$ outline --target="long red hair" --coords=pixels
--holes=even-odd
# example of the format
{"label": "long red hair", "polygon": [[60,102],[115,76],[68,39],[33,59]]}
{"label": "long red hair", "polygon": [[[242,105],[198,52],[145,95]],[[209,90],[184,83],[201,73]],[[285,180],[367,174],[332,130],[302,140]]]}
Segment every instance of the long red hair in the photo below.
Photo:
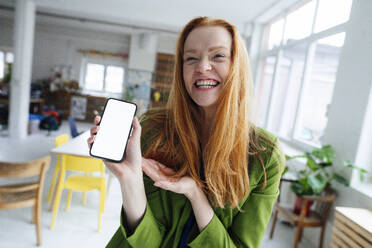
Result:
{"label": "long red hair", "polygon": [[[187,175],[193,178],[204,191],[212,203],[220,207],[236,207],[249,190],[249,154],[258,152],[257,139],[252,121],[253,114],[253,85],[249,61],[244,42],[233,25],[224,20],[205,17],[199,17],[190,21],[183,29],[178,40],[175,61],[173,83],[166,109],[162,111],[151,111],[143,117],[146,119],[143,129],[143,135],[147,137],[147,144],[144,144],[144,156],[154,158],[177,171],[176,177],[181,177]],[[184,46],[186,39],[193,29],[206,26],[219,26],[225,28],[232,36],[230,70],[226,82],[222,82],[223,87],[214,121],[213,131],[203,151],[201,151],[200,139],[201,135],[200,130],[202,123],[200,117],[200,110],[187,93],[183,78],[183,60]],[[205,182],[201,178],[201,163],[203,163],[205,176]]]}

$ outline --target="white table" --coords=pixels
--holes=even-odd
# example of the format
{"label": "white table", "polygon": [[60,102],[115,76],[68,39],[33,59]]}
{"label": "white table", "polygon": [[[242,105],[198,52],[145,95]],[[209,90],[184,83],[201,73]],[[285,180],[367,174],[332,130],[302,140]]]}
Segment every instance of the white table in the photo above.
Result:
{"label": "white table", "polygon": [[90,131],[88,130],[76,137],[72,139],[71,139],[66,143],[60,146],[54,148],[49,152],[56,154],[62,154],[73,155],[77,156],[90,157],[89,153],[89,149],[87,144],[87,140],[90,136]]}

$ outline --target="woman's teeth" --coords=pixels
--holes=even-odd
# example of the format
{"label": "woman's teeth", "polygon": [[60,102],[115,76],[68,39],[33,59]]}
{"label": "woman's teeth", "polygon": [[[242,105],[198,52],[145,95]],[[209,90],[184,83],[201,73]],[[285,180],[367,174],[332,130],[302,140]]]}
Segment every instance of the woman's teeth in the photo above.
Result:
{"label": "woman's teeth", "polygon": [[218,82],[209,80],[205,80],[201,81],[197,81],[195,84],[197,88],[201,88],[204,89],[216,87],[218,84]]}

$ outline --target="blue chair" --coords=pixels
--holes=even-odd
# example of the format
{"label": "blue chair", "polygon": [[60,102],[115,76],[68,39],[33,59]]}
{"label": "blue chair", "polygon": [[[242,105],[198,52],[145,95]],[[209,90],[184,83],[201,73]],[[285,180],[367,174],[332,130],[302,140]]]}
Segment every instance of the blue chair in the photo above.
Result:
{"label": "blue chair", "polygon": [[78,132],[74,118],[71,116],[69,116],[68,119],[70,129],[72,138],[73,138],[81,134],[81,133]]}

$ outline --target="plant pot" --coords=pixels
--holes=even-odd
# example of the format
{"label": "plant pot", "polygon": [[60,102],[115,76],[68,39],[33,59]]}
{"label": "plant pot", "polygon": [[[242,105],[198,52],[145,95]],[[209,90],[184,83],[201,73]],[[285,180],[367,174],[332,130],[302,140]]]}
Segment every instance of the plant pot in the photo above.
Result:
{"label": "plant pot", "polygon": [[[296,195],[295,205],[294,208],[293,212],[298,215],[301,213],[301,210],[304,199]],[[306,207],[305,205],[306,209],[306,213],[305,215],[307,218],[310,214],[310,209],[313,203],[313,201],[308,201]]]}

